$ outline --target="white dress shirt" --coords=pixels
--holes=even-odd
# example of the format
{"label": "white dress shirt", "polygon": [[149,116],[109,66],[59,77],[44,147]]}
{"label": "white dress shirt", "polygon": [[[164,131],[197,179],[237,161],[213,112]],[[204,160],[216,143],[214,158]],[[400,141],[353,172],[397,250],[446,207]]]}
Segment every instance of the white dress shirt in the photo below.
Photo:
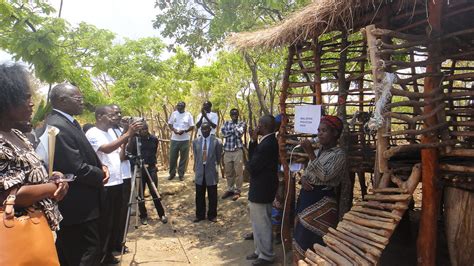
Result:
{"label": "white dress shirt", "polygon": [[[218,117],[217,113],[211,112],[209,113],[207,113],[207,117],[211,120],[211,122],[215,124],[217,128],[218,121]],[[211,133],[209,134],[215,135],[216,133],[216,128],[213,128],[211,125]],[[201,128],[199,128],[198,131],[197,135],[198,137],[202,136],[201,132]],[[197,116],[197,120],[195,121],[199,121],[201,119],[202,115],[202,113],[201,113]],[[202,123],[207,122],[209,121],[205,118],[203,118],[202,121]]]}

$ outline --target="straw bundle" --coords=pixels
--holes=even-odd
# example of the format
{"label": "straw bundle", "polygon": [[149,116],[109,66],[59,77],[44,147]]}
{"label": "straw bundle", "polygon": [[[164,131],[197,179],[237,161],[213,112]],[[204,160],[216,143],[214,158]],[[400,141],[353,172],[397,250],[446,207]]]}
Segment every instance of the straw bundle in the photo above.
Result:
{"label": "straw bundle", "polygon": [[303,41],[326,32],[338,29],[352,29],[362,14],[366,14],[372,11],[374,18],[381,6],[386,2],[392,2],[389,0],[314,0],[311,4],[294,13],[278,24],[268,28],[252,32],[248,32],[234,33],[227,39],[227,43],[238,49],[243,50],[257,47],[265,49],[269,49],[285,45],[290,45],[298,42]]}

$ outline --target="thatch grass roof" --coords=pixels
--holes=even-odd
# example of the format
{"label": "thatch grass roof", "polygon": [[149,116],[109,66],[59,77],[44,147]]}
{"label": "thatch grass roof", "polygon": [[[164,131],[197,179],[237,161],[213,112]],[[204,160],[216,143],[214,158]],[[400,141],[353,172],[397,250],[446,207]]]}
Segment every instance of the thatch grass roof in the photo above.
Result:
{"label": "thatch grass roof", "polygon": [[[285,45],[290,45],[335,29],[350,29],[354,27],[354,24],[358,24],[362,14],[368,14],[373,13],[374,17],[380,9],[383,4],[393,0],[313,0],[313,2],[299,11],[294,13],[278,24],[268,28],[252,32],[233,33],[227,40],[228,43],[238,49],[242,50],[259,47],[265,49],[269,49]],[[410,2],[413,6],[414,0],[403,0],[400,2]]]}

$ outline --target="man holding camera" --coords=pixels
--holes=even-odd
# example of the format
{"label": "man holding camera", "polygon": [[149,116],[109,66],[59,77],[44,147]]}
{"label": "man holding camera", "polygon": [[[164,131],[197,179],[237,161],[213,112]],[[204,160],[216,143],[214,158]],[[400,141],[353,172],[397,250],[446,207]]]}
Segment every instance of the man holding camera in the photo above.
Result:
{"label": "man holding camera", "polygon": [[111,254],[114,250],[114,245],[119,241],[121,229],[119,228],[120,224],[120,219],[122,199],[122,183],[120,149],[128,140],[132,136],[142,127],[142,123],[137,122],[130,124],[128,131],[116,139],[107,132],[113,127],[115,121],[117,120],[116,113],[111,106],[100,106],[95,110],[96,126],[87,131],[86,136],[101,162],[108,167],[110,175],[109,181],[105,185],[104,192],[104,211],[101,215],[101,232],[104,256],[102,262],[105,264],[117,264],[119,261]]}
{"label": "man holding camera", "polygon": [[[158,138],[150,133],[148,129],[148,125],[144,121],[143,126],[138,135],[138,140],[140,143],[140,150],[141,158],[135,158],[138,159],[143,159],[143,168],[141,173],[141,179],[143,190],[147,186],[153,199],[154,204],[158,214],[162,223],[166,224],[168,220],[161,202],[160,196],[155,189],[158,185],[158,181],[156,163],[157,163],[156,156],[158,148]],[[148,225],[148,217],[145,202],[140,202],[139,205],[140,220],[143,225]],[[135,157],[138,155],[137,146],[137,141],[131,141],[128,147],[128,151]],[[143,194],[138,196],[143,199]]]}
{"label": "man holding camera", "polygon": [[[130,161],[126,155],[126,149],[127,143],[123,143],[119,150],[121,163],[121,174],[123,183],[122,186],[122,201],[120,209],[121,209],[119,224],[120,232],[116,239],[116,243],[114,243],[114,250],[118,252],[122,252],[122,245],[123,237],[125,229],[126,222],[128,209],[128,203],[131,192],[131,177],[132,177]],[[112,128],[110,128],[108,132],[114,140],[117,139],[125,133],[128,129],[129,121],[122,121],[122,116],[121,109],[117,104],[112,104],[111,107],[113,108],[115,115]],[[128,248],[125,246],[124,253],[128,252]],[[133,138],[129,138],[130,141]]]}
{"label": "man holding camera", "polygon": [[189,154],[189,148],[190,144],[189,141],[191,136],[189,132],[191,132],[194,128],[194,121],[192,115],[188,112],[185,111],[185,106],[186,106],[184,102],[179,102],[176,107],[176,111],[173,112],[170,117],[168,123],[172,133],[170,144],[169,171],[169,176],[168,180],[171,180],[175,178],[178,156],[180,157],[179,162],[178,173],[180,181],[183,181],[184,179],[185,170]]}

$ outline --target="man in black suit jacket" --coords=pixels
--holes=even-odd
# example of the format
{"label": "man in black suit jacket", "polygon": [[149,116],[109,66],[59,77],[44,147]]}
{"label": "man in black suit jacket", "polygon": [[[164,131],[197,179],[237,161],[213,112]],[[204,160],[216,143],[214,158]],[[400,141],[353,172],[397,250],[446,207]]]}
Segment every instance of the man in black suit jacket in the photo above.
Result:
{"label": "man in black suit jacket", "polygon": [[[247,163],[247,168],[250,173],[249,202],[250,216],[254,238],[254,243],[256,248],[255,252],[246,257],[249,260],[254,260],[252,265],[263,265],[273,263],[275,255],[273,251],[272,240],[272,232],[271,215],[272,203],[275,197],[278,185],[277,168],[278,170],[278,144],[274,133],[275,125],[274,117],[270,115],[265,115],[259,119],[258,126],[251,134],[251,140],[249,146],[249,160]],[[262,136],[258,144],[258,135]]]}
{"label": "man in black suit jacket", "polygon": [[60,225],[57,237],[56,245],[61,265],[99,265],[101,252],[99,229],[99,221],[101,198],[103,183],[107,182],[108,174],[107,169],[104,168],[83,132],[79,124],[72,116],[82,114],[84,105],[82,95],[77,87],[64,83],[54,87],[50,94],[53,111],[46,121],[48,125],[57,127],[60,131],[56,139],[55,156],[53,170],[68,174],[74,174],[76,178],[70,185],[68,195],[58,205],[64,218]]}

